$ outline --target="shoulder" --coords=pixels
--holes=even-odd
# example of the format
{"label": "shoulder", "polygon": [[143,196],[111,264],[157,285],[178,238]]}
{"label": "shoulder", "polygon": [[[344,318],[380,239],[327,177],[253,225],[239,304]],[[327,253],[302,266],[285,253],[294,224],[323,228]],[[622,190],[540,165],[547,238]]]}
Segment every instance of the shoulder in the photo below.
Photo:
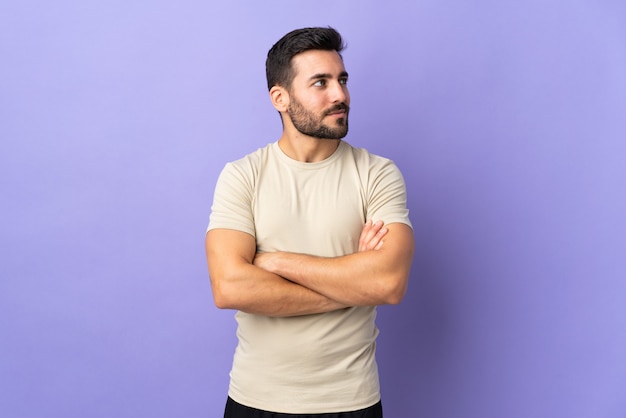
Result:
{"label": "shoulder", "polygon": [[345,154],[350,156],[355,162],[359,168],[360,171],[366,171],[371,174],[379,172],[400,172],[394,161],[389,158],[369,152],[367,149],[353,146],[347,143],[344,143],[346,148]]}
{"label": "shoulder", "polygon": [[222,170],[220,177],[231,177],[233,176],[250,180],[254,179],[258,174],[263,165],[272,153],[273,144],[269,144],[264,147],[258,149],[236,160],[226,163]]}
{"label": "shoulder", "polygon": [[227,168],[229,166],[236,167],[242,169],[253,167],[258,167],[262,162],[266,160],[272,152],[272,149],[275,143],[271,143],[263,147],[258,149],[236,160],[230,162],[226,164]]}

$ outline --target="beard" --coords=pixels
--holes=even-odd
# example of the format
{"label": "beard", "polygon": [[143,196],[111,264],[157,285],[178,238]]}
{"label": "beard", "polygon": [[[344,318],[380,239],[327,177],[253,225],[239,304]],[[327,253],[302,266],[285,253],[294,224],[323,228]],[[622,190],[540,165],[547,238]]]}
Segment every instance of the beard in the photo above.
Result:
{"label": "beard", "polygon": [[[348,131],[348,120],[349,106],[342,102],[323,112],[319,117],[312,112],[306,109],[299,101],[292,99],[287,110],[287,112],[295,128],[301,133],[305,135],[320,139],[340,139],[346,136]],[[323,123],[323,119],[329,114],[338,110],[345,110],[345,117],[336,119],[336,126],[330,126]]]}

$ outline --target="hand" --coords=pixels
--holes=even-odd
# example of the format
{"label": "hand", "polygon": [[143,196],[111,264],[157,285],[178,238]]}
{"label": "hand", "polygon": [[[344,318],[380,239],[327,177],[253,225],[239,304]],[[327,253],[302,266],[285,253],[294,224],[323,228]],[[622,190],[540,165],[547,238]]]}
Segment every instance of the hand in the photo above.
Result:
{"label": "hand", "polygon": [[359,245],[358,252],[373,250],[377,250],[381,248],[383,244],[383,237],[387,234],[388,230],[384,225],[382,221],[378,221],[374,223],[369,219],[365,224],[362,230],[359,240]]}
{"label": "hand", "polygon": [[[358,251],[360,252],[380,249],[383,244],[383,238],[388,232],[388,228],[385,227],[382,221],[373,222],[369,219],[364,225],[359,238],[359,246]],[[257,252],[253,260],[253,265],[262,269],[279,274],[278,265],[281,259],[281,255],[288,253],[279,252],[269,252],[265,253]]]}

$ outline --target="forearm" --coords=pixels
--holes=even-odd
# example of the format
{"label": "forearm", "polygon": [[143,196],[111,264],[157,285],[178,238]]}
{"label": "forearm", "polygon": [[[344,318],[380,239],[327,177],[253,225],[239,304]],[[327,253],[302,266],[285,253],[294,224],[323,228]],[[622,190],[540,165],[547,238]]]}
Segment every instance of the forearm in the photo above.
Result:
{"label": "forearm", "polygon": [[273,273],[252,265],[256,247],[254,238],[250,235],[242,232],[225,229],[216,229],[208,232],[206,238],[206,247],[208,267],[215,305],[220,309],[234,309],[249,313],[271,316],[292,316],[328,312],[346,307],[346,306],[301,285],[289,281]]}
{"label": "forearm", "polygon": [[241,267],[228,276],[212,277],[213,291],[216,306],[223,309],[233,309],[254,314],[277,317],[283,317],[322,313],[347,307],[346,306],[308,288],[285,279],[275,274],[250,265]]}
{"label": "forearm", "polygon": [[384,280],[384,275],[372,261],[371,255],[367,253],[357,253],[347,256],[332,258],[326,258],[294,253],[279,252],[273,254],[273,260],[270,268],[277,274],[314,291],[352,306],[372,306],[395,302],[393,295],[403,295],[404,290],[389,288],[400,281]]}
{"label": "forearm", "polygon": [[399,303],[405,294],[413,251],[413,240],[412,231],[405,225],[398,224],[390,227],[393,231],[380,249],[360,252],[335,258],[316,257],[311,255],[283,252],[260,254],[254,260],[255,265],[286,278],[305,287],[348,306],[367,306]]}

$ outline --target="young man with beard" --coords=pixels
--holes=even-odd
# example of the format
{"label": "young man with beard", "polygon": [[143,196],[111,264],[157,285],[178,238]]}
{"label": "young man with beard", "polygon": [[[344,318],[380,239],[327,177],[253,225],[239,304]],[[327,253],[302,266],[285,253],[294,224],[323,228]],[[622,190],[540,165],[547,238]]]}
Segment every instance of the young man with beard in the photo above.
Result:
{"label": "young man with beard", "polygon": [[283,133],[279,140],[225,166],[217,183],[206,240],[207,259],[215,304],[220,308],[236,310],[238,344],[233,361],[225,417],[382,417],[377,367],[375,359],[375,342],[378,332],[375,323],[376,305],[399,303],[405,294],[414,247],[413,235],[406,205],[406,193],[403,177],[392,161],[353,147],[343,140],[347,133],[350,98],[347,86],[348,76],[340,52],[344,49],[341,37],[333,28],[307,28],[289,32],[270,49],[266,63],[269,96],[283,123]]}

